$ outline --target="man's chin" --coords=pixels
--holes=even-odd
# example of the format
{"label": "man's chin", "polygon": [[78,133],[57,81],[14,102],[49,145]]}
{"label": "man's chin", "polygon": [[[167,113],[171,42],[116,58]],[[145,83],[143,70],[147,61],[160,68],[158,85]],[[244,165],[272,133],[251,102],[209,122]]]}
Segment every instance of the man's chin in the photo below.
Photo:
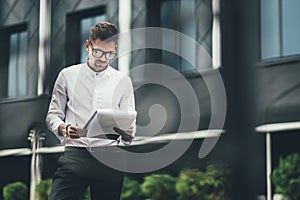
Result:
{"label": "man's chin", "polygon": [[92,66],[89,62],[88,64],[92,70],[96,72],[100,72],[106,69],[108,65],[108,63],[106,63],[94,62]]}
{"label": "man's chin", "polygon": [[106,69],[108,65],[97,65],[95,66],[98,72],[100,72]]}

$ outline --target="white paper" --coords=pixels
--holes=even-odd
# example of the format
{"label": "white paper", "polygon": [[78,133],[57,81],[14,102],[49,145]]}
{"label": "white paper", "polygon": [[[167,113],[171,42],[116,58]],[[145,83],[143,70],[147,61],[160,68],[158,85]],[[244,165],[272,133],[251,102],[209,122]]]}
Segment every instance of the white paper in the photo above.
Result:
{"label": "white paper", "polygon": [[123,130],[128,130],[128,129],[133,123],[136,118],[137,112],[135,111],[120,110],[102,109],[97,109],[95,112],[87,122],[83,128],[83,129],[84,130],[79,132],[80,136],[90,137],[94,137],[99,135],[108,134],[118,134],[113,129],[113,127],[117,127]]}

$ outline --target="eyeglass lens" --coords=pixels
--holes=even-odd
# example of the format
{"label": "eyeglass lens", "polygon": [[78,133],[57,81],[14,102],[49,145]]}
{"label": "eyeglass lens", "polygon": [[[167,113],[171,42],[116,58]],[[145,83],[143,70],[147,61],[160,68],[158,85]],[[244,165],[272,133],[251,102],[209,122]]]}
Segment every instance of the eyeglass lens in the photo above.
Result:
{"label": "eyeglass lens", "polygon": [[92,49],[92,55],[95,57],[99,58],[103,56],[103,54],[105,54],[105,58],[107,59],[111,59],[115,58],[116,54],[111,52],[105,52],[99,49],[94,49],[92,44],[90,40],[89,43]]}

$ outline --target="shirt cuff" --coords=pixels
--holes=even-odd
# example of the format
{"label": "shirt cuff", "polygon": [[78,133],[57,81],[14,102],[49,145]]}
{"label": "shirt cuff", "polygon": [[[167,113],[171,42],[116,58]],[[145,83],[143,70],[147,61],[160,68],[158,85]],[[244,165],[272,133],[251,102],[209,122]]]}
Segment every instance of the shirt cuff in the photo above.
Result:
{"label": "shirt cuff", "polygon": [[53,123],[52,130],[58,139],[61,141],[64,139],[64,136],[60,135],[58,129],[61,124],[65,122],[59,121],[55,121],[57,122]]}

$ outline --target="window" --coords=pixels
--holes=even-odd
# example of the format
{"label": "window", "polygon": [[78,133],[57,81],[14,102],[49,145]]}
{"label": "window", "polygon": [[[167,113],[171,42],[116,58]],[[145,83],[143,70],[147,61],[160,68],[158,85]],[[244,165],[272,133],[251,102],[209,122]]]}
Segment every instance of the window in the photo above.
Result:
{"label": "window", "polygon": [[[212,63],[213,59],[221,59],[213,56],[213,44],[221,41],[213,41],[214,38],[220,38],[219,25],[219,9],[216,15],[213,11],[213,6],[219,8],[219,0],[166,0],[160,3],[160,10],[161,26],[170,29],[175,30],[188,36],[197,42],[191,46],[190,44],[186,44],[182,38],[176,38],[176,35],[163,35],[162,44],[163,49],[180,49],[181,54],[185,54],[188,52],[189,59],[191,59],[194,63],[190,63],[182,57],[165,51],[162,52],[162,63],[172,67],[183,73],[193,73],[198,70],[209,69],[220,66],[213,66],[214,63],[220,63],[220,60]],[[218,22],[215,27],[217,27],[216,32],[213,28],[213,23]],[[202,48],[205,49],[205,55],[206,53],[210,56],[204,56]],[[220,50],[220,44],[214,46]],[[218,35],[218,37],[213,37],[213,34]]]}
{"label": "window", "polygon": [[290,56],[300,54],[300,27],[298,22],[300,17],[300,0],[261,0],[261,56],[262,60],[272,59]]}
{"label": "window", "polygon": [[28,79],[29,77],[27,73],[27,44],[28,38],[27,25],[25,24],[24,24],[3,28],[0,30],[1,34],[1,40],[0,71],[1,93],[0,91],[1,98],[11,98],[28,96]]}
{"label": "window", "polygon": [[[80,40],[82,44],[89,38],[89,30],[91,26],[97,23],[102,21],[106,21],[106,15],[102,14],[100,15],[98,15],[90,17],[82,18],[80,21]],[[86,61],[88,57],[88,53],[85,49],[84,45],[82,45],[80,59],[81,57],[81,62],[85,62]]]}
{"label": "window", "polygon": [[[195,5],[193,0],[187,0],[185,1],[165,1],[161,3],[161,23],[162,27],[175,30],[187,35],[192,38],[196,40],[196,36],[195,9]],[[187,47],[182,40],[174,35],[168,35],[164,34],[162,40],[162,45],[163,49],[175,49],[173,50],[179,49],[182,51],[186,51],[190,52],[192,59],[195,60],[196,52],[196,45],[191,47]],[[165,65],[171,66],[180,71],[185,72],[193,70],[193,66],[182,58],[178,56],[168,52],[164,51],[162,54],[162,61]],[[170,13],[174,13],[171,16]]]}
{"label": "window", "polygon": [[[80,62],[85,62],[88,57],[88,53],[86,51],[84,46],[85,42],[89,37],[89,31],[91,26],[99,22],[107,20],[104,6],[100,6],[95,8],[86,10],[78,11],[74,13],[67,14],[66,40],[66,61],[67,65],[76,64]],[[68,50],[72,49],[72,51]]]}

